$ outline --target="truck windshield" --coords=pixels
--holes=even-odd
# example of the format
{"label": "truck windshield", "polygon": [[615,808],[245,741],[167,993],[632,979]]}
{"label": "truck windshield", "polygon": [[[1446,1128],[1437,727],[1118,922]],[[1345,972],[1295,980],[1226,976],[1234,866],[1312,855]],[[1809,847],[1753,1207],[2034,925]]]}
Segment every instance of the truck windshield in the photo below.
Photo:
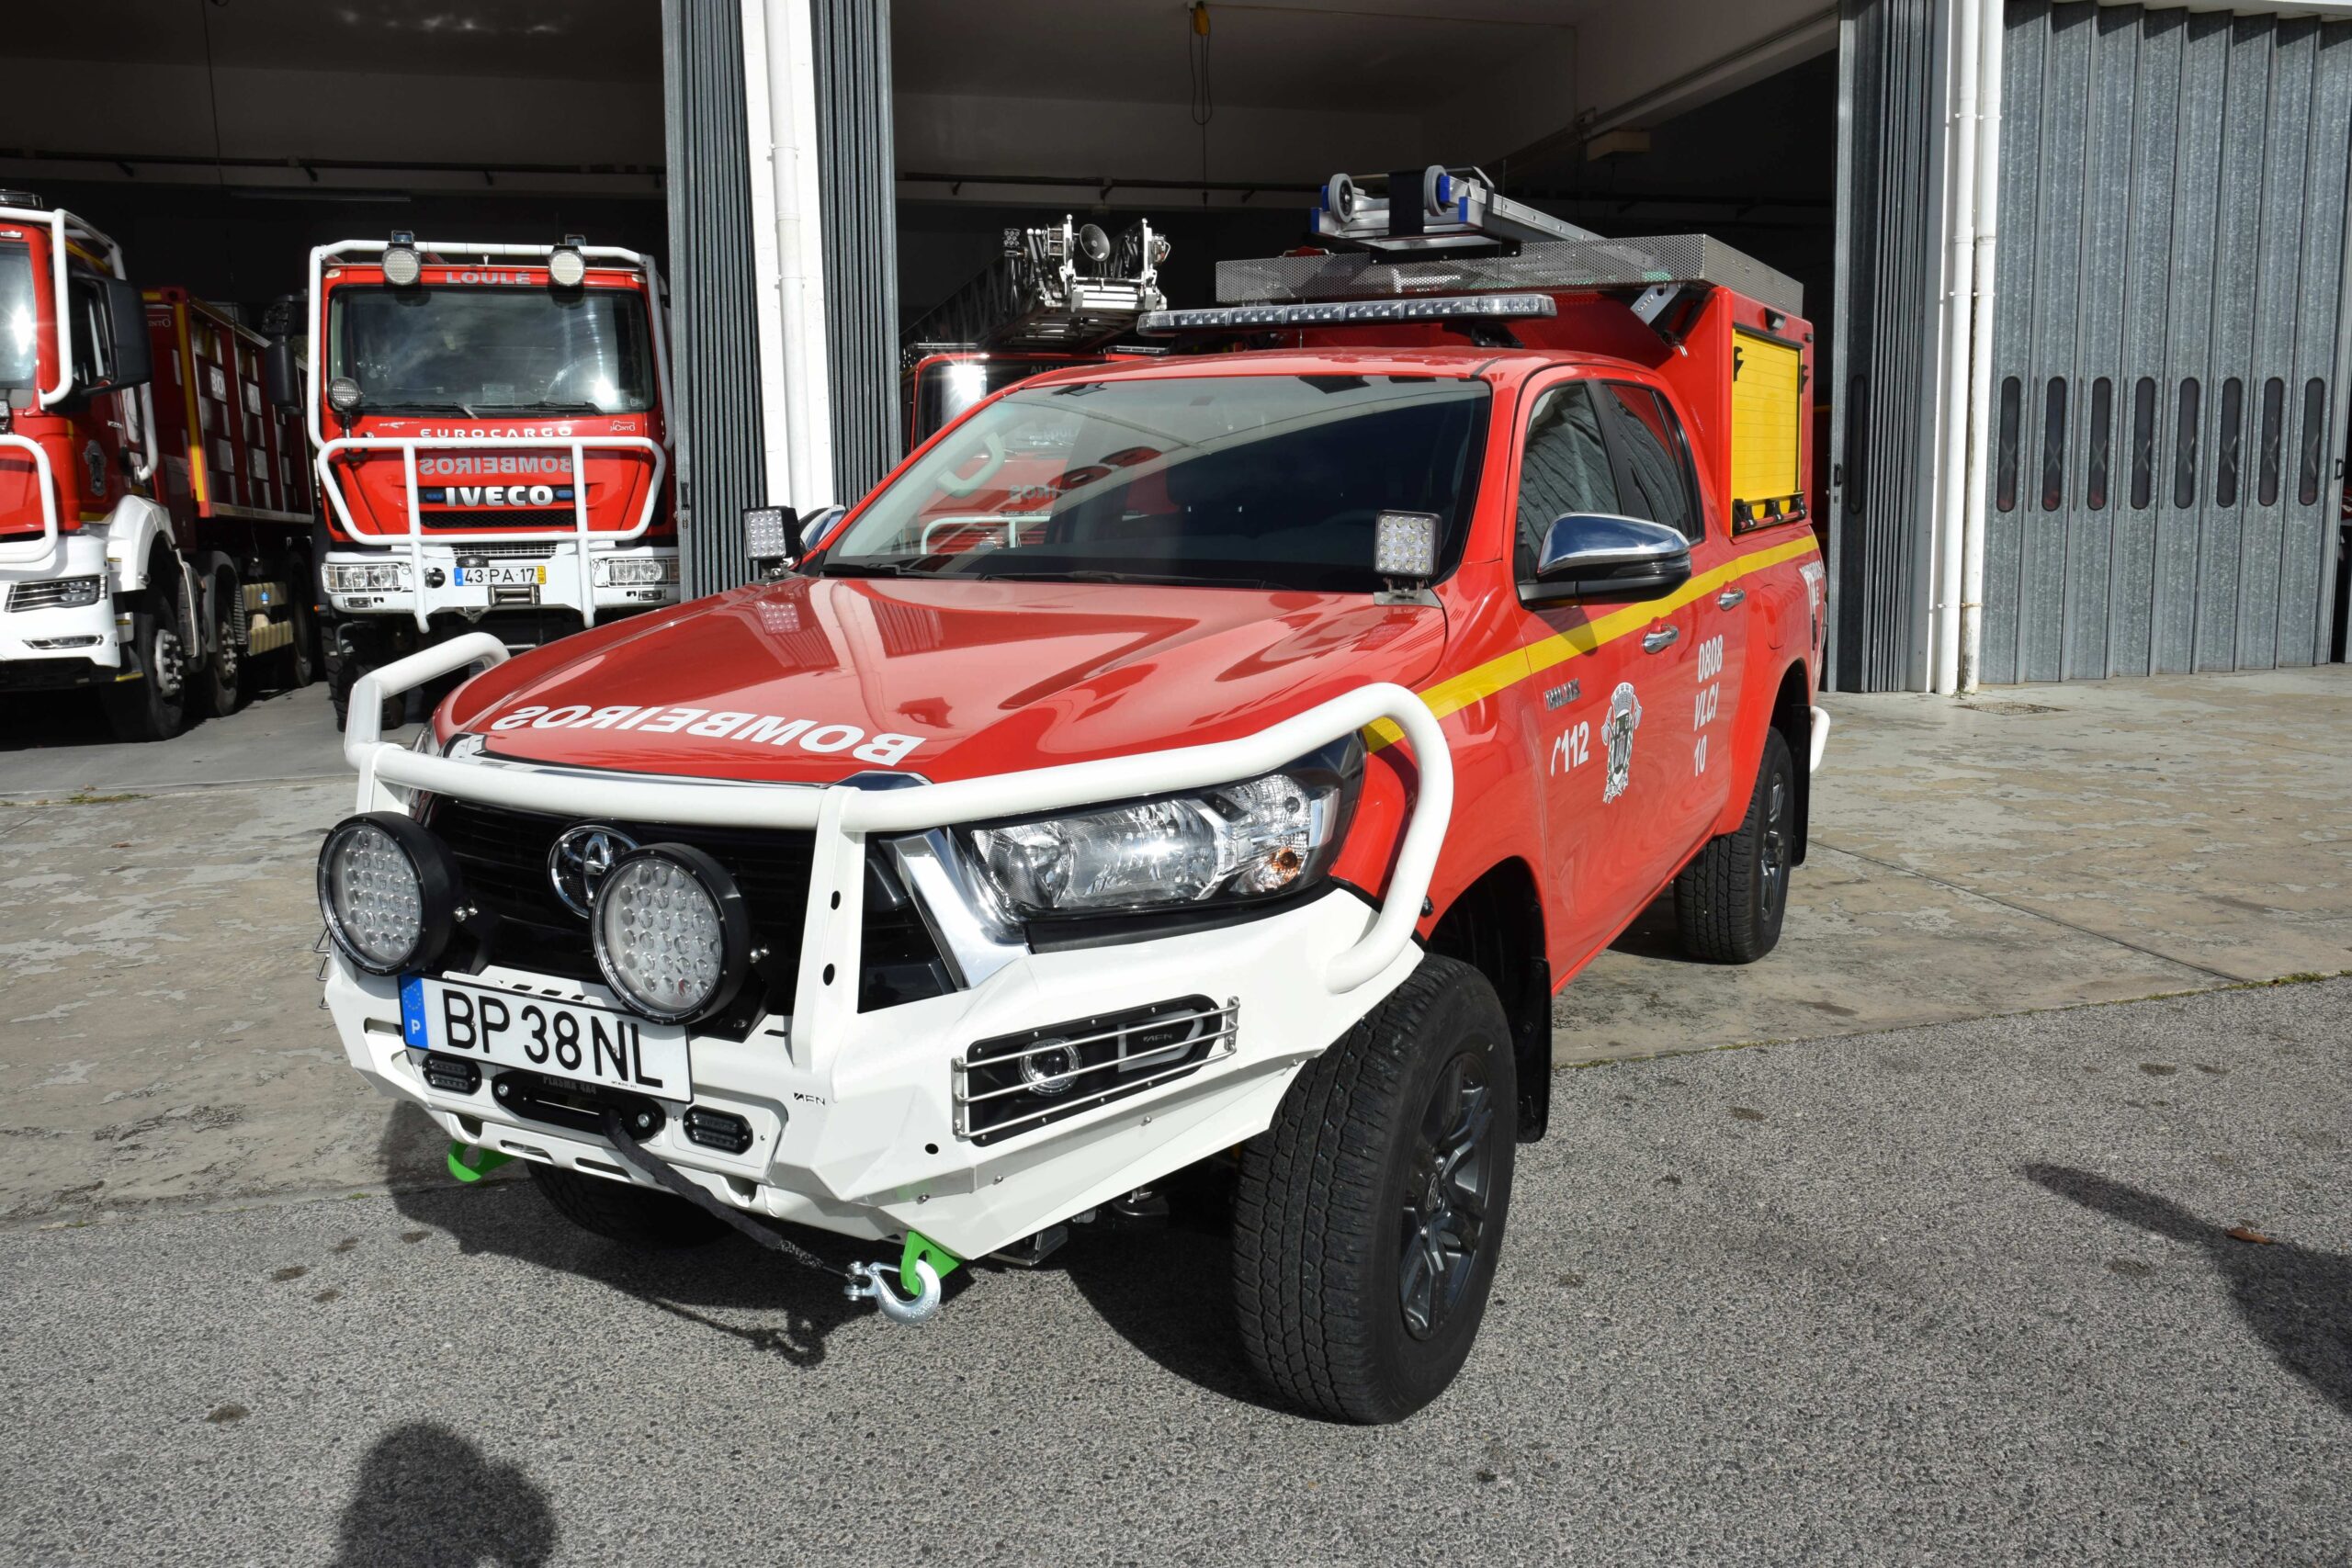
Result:
{"label": "truck windshield", "polygon": [[38,316],[34,276],[28,249],[21,244],[0,243],[0,389],[29,389],[37,387]]}
{"label": "truck windshield", "polygon": [[1489,395],[1484,383],[1460,378],[1348,375],[1205,375],[1092,381],[1017,389],[969,416],[877,495],[810,569],[830,574],[1167,582],[1348,592],[1374,590],[1374,519],[1384,510],[1425,513],[1438,519],[1440,576],[1458,561],[1472,507]]}
{"label": "truck windshield", "polygon": [[431,412],[482,417],[510,413],[630,413],[652,408],[654,379],[642,298],[629,290],[356,286],[337,289],[331,298],[329,377],[350,377],[362,388],[362,409],[370,412]]}
{"label": "truck windshield", "polygon": [[1069,359],[976,355],[969,357],[944,357],[925,360],[916,370],[912,403],[912,424],[907,434],[910,449],[989,396],[1028,377],[1069,365]]}

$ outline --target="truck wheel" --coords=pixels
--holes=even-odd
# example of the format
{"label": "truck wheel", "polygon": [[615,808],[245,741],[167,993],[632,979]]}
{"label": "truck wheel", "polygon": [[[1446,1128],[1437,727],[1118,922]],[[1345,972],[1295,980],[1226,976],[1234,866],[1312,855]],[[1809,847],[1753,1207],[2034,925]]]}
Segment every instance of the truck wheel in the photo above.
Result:
{"label": "truck wheel", "polygon": [[1769,731],[1747,815],[1736,831],[1713,839],[1675,880],[1674,901],[1682,945],[1692,957],[1715,964],[1748,964],[1762,958],[1777,945],[1785,914],[1795,836],[1796,782],[1790,750],[1778,729]]}
{"label": "truck wheel", "polygon": [[[373,666],[364,665],[347,656],[334,670],[330,680],[330,698],[336,728],[339,732],[347,730],[351,698],[357,681],[373,670]],[[386,729],[397,728],[404,715],[403,707],[398,699],[385,699],[381,705],[381,727]]]}
{"label": "truck wheel", "polygon": [[1242,1340],[1260,1379],[1286,1401],[1329,1418],[1363,1423],[1395,1422],[1429,1403],[1447,1387],[1467,1357],[1484,1313],[1503,1234],[1512,1182],[1517,1094],[1510,1029],[1492,987],[1476,969],[1434,954],[1333,1047],[1301,1068],[1268,1132],[1243,1148],[1234,1205],[1233,1283]]}
{"label": "truck wheel", "polygon": [[720,1221],[672,1194],[532,1162],[528,1173],[543,1196],[560,1214],[580,1227],[638,1251],[665,1251],[704,1245],[725,1234],[729,1228]]}
{"label": "truck wheel", "polygon": [[225,570],[214,573],[210,609],[209,647],[197,663],[192,682],[196,697],[204,712],[215,717],[228,717],[240,707],[243,696],[244,658],[236,633],[245,614],[241,585],[232,572]]}
{"label": "truck wheel", "polygon": [[287,658],[287,671],[289,686],[295,689],[306,688],[317,679],[319,660],[317,618],[307,598],[299,591],[289,611],[293,635]]}
{"label": "truck wheel", "polygon": [[139,671],[141,679],[119,682],[102,689],[102,704],[112,731],[119,741],[137,743],[165,740],[180,733],[187,723],[183,642],[176,604],[168,591],[141,595],[134,610],[130,663]]}

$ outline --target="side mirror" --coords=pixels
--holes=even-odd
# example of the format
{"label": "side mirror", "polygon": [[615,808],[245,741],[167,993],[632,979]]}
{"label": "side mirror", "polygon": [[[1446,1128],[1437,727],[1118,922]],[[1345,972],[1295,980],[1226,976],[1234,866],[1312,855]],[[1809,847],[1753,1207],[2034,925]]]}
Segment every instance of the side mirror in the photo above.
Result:
{"label": "side mirror", "polygon": [[763,506],[745,509],[742,518],[746,551],[756,570],[765,572],[779,570],[798,558],[802,552],[804,536],[797,510],[789,506]]}
{"label": "side mirror", "polygon": [[123,389],[146,384],[153,379],[152,348],[143,298],[138,287],[121,278],[107,277],[100,280],[105,297],[108,333],[107,371],[100,384],[86,389],[93,391]]}
{"label": "side mirror", "polygon": [[1570,513],[1555,519],[1547,532],[1536,567],[1534,582],[1521,585],[1521,601],[1532,606],[1583,601],[1626,601],[1653,597],[1679,588],[1691,576],[1690,544],[1678,529],[1651,521],[1599,513]]}
{"label": "side mirror", "polygon": [[264,354],[264,377],[266,396],[272,405],[280,409],[296,409],[301,401],[302,387],[292,340],[288,337],[278,337],[270,342]]}

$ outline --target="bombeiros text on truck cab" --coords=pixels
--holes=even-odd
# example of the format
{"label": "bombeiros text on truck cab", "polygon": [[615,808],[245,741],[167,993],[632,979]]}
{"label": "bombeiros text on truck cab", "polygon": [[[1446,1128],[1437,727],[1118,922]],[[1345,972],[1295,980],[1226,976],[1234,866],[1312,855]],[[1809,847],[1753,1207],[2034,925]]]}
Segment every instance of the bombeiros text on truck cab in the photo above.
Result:
{"label": "bombeiros text on truck cab", "polygon": [[[888,1245],[844,1284],[899,1319],[938,1311],[943,1273],[974,1258],[1034,1262],[1094,1224],[1150,1212],[1165,1180],[1194,1166],[1231,1168],[1234,1288],[1242,1343],[1269,1385],[1299,1405],[1348,1420],[1396,1420],[1442,1392],[1470,1352],[1509,1221],[1515,1145],[1543,1136],[1552,1111],[1550,997],[1666,889],[1695,956],[1747,963],[1777,942],[1828,725],[1815,705],[1825,583],[1805,507],[1813,339],[1792,282],[1702,236],[1602,241],[1507,200],[1475,169],[1332,180],[1311,218],[1320,252],[1219,265],[1217,307],[1149,312],[1138,324],[1167,354],[1052,371],[988,398],[945,426],[856,506],[804,537],[788,510],[747,519],[763,581],[514,657],[492,637],[456,638],[363,681],[346,746],[360,773],[359,810],[328,835],[318,874],[333,951],[325,994],[352,1065],[436,1117],[463,1174],[512,1156],[581,1224],[647,1247],[741,1228],[813,1268],[792,1225]],[[412,750],[380,741],[374,699],[480,662]]]}

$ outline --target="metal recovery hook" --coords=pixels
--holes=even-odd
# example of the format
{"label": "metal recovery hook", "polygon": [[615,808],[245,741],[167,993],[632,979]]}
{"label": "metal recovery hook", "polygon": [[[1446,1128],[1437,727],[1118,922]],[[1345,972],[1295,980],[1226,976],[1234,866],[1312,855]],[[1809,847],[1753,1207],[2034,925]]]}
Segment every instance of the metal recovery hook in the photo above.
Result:
{"label": "metal recovery hook", "polygon": [[884,1316],[899,1323],[922,1323],[936,1315],[944,1296],[942,1269],[933,1264],[934,1258],[952,1269],[957,1259],[917,1234],[908,1236],[905,1259],[894,1268],[913,1296],[902,1299],[886,1280],[895,1266],[886,1262],[854,1264],[845,1268],[831,1263],[730,1205],[719,1201],[664,1161],[646,1152],[632,1134],[617,1111],[605,1110],[603,1129],[623,1166],[713,1215],[763,1247],[822,1272],[844,1278],[844,1295],[851,1300],[873,1299]]}

